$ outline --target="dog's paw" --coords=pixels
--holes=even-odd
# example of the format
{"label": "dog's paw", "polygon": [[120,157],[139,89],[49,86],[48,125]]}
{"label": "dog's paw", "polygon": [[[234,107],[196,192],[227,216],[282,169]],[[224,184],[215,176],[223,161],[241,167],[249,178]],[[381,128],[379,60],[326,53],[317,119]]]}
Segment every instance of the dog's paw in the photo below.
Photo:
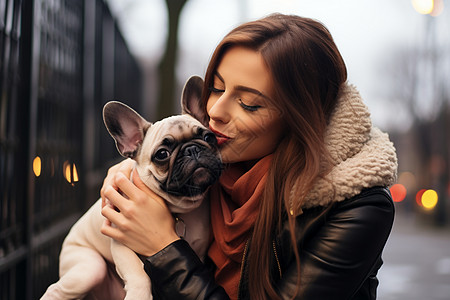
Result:
{"label": "dog's paw", "polygon": [[126,284],[125,286],[126,296],[123,300],[133,300],[137,299],[148,300],[152,300],[153,298],[151,291],[151,284],[149,280],[147,280],[148,278],[143,277],[133,281],[132,280],[133,284],[130,288],[130,286]]}
{"label": "dog's paw", "polygon": [[50,285],[45,293],[40,299],[41,300],[53,300],[70,299],[66,297],[57,284],[53,284],[51,285]]}
{"label": "dog's paw", "polygon": [[125,296],[124,300],[134,300],[138,299],[147,300],[152,300],[153,298],[151,292],[147,291],[143,291],[139,292],[127,292],[126,296]]}

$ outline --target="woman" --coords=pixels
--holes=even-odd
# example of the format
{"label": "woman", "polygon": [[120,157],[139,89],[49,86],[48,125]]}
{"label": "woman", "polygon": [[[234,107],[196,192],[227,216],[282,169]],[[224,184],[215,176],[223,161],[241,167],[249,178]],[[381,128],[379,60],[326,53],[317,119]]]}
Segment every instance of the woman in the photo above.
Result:
{"label": "woman", "polygon": [[[152,281],[155,297],[165,299],[376,299],[376,274],[382,263],[381,254],[391,229],[394,213],[393,203],[386,187],[395,181],[397,164],[395,150],[387,136],[372,126],[369,113],[356,89],[346,83],[347,73],[344,62],[328,30],[320,22],[296,16],[274,14],[262,19],[244,24],[231,31],[216,48],[207,70],[200,105],[205,121],[216,134],[222,157],[227,166],[219,182],[210,190],[212,238],[207,261],[202,264],[187,243],[179,239],[175,232],[173,219],[162,201],[139,183],[135,186],[127,178],[132,169],[127,161],[111,168],[102,190],[102,197],[107,198],[120,209],[120,214],[106,205],[102,213],[115,227],[106,222],[102,229],[103,233],[125,244],[146,258],[145,267]],[[116,189],[123,191],[131,201],[122,197]]]}

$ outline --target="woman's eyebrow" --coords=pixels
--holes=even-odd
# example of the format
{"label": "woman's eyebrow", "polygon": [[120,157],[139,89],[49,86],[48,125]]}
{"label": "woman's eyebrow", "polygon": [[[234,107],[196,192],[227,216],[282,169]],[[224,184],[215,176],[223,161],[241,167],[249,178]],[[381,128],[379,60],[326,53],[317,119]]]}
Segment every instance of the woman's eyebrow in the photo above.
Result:
{"label": "woman's eyebrow", "polygon": [[224,79],[223,78],[217,70],[214,75],[218,77],[220,81],[222,81],[224,84]]}
{"label": "woman's eyebrow", "polygon": [[270,100],[270,98],[258,90],[248,87],[240,85],[236,86],[235,85],[235,89],[240,91],[249,92],[257,95],[268,100]]}
{"label": "woman's eyebrow", "polygon": [[[271,99],[258,90],[248,87],[240,85],[234,87],[235,89],[240,91],[249,92],[266,99],[270,101]],[[225,82],[223,78],[217,70],[215,73],[215,77],[216,75],[220,81],[224,83]]]}

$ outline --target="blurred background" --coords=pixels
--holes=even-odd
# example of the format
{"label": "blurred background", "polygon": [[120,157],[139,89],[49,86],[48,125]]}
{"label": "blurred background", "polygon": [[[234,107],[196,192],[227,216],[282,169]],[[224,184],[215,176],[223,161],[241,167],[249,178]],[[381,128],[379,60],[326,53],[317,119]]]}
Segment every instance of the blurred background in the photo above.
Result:
{"label": "blurred background", "polygon": [[446,0],[340,0],[0,0],[0,299],[38,299],[49,285],[58,279],[58,257],[62,241],[72,225],[99,196],[99,190],[108,167],[121,160],[112,139],[104,127],[101,115],[103,104],[114,99],[127,103],[151,121],[179,112],[179,95],[186,79],[194,74],[203,76],[210,56],[221,38],[238,24],[276,12],[295,14],[320,20],[330,30],[347,64],[350,82],[357,86],[372,114],[374,125],[389,133],[398,151],[399,163],[399,180],[391,189],[397,210],[394,228],[383,255],[385,263],[380,272],[379,299],[450,299],[450,183],[449,179],[450,23],[450,3]]}

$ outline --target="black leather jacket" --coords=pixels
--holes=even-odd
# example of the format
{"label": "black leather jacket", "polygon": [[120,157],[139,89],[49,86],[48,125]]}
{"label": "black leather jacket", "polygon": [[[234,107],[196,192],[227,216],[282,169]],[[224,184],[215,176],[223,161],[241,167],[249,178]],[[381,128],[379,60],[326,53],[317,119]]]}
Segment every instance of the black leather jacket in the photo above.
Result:
{"label": "black leather jacket", "polygon": [[[296,225],[301,266],[300,277],[300,285],[295,299],[313,300],[340,299],[376,299],[376,289],[378,285],[377,272],[382,264],[381,254],[391,230],[394,216],[394,206],[388,189],[377,187],[368,189],[353,198],[336,203],[328,211],[321,207],[306,209],[298,216]],[[201,262],[185,240],[178,240],[144,261],[145,270],[151,279],[155,299],[229,299],[224,290],[214,282],[211,264]],[[274,284],[283,300],[292,298],[297,288],[297,270],[287,223],[286,221],[282,233],[274,240],[274,257],[273,278],[277,278]],[[246,272],[246,261],[244,256],[244,266],[239,289],[239,299],[249,299],[246,281],[251,280]]]}

